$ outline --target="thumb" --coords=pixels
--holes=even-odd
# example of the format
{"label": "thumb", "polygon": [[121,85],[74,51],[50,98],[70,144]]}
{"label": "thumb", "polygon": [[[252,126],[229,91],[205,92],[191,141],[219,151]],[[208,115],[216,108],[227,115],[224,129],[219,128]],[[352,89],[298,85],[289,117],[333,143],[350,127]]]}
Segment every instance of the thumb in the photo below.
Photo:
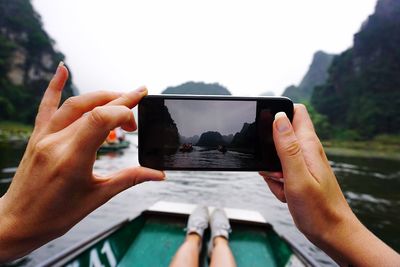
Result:
{"label": "thumb", "polygon": [[301,147],[290,122],[288,118],[284,112],[280,112],[275,115],[275,118],[273,128],[273,137],[276,149],[281,162],[282,167],[283,175],[285,179],[285,184],[290,182],[293,178],[298,177],[305,177],[309,173],[302,154]]}
{"label": "thumb", "polygon": [[108,178],[106,183],[104,183],[106,193],[110,198],[117,194],[131,187],[146,181],[161,181],[165,179],[165,173],[162,171],[155,170],[143,167],[130,167],[132,168],[127,168],[120,171],[112,175]]}

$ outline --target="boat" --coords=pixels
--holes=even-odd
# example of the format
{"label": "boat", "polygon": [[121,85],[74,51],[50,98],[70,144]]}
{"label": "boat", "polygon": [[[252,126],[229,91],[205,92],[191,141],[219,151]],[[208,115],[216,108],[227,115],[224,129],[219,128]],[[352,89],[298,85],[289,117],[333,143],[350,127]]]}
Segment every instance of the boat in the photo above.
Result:
{"label": "boat", "polygon": [[193,150],[193,148],[192,144],[188,143],[190,144],[183,144],[179,149],[179,151],[184,152],[192,152]]}
{"label": "boat", "polygon": [[219,151],[223,153],[224,155],[227,151],[227,150],[226,146],[222,145],[219,145],[217,149]]}
{"label": "boat", "polygon": [[112,143],[105,143],[102,145],[100,147],[98,151],[99,152],[101,153],[113,151],[118,151],[129,147],[130,146],[130,142],[128,141],[120,141],[122,142]]}
{"label": "boat", "polygon": [[[189,216],[196,206],[189,204],[160,201],[131,219],[127,219],[69,249],[38,265],[42,267],[59,266],[77,267],[88,266],[168,266],[177,250],[184,240],[186,232],[184,230]],[[316,262],[306,254],[293,242],[276,232],[271,224],[267,223],[261,214],[256,211],[224,208],[232,227],[229,243],[238,266],[276,266],[280,267],[319,266]],[[202,250],[200,254],[200,266],[208,266],[207,246],[210,236],[209,229],[207,229],[204,236]],[[210,213],[215,207],[209,207]]]}

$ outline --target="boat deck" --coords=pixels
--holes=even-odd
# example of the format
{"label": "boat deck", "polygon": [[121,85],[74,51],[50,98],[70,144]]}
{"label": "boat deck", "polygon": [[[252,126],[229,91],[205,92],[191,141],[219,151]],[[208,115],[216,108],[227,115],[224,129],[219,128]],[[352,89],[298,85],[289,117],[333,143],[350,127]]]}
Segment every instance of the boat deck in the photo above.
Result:
{"label": "boat deck", "polygon": [[[69,267],[90,266],[114,267],[119,266],[168,266],[176,252],[184,241],[186,235],[185,228],[189,216],[195,208],[195,205],[167,202],[158,202],[151,207],[130,220],[126,220],[67,250],[41,264],[41,267],[67,266]],[[293,243],[289,242],[283,237],[278,235],[259,213],[254,211],[224,208],[232,228],[229,244],[238,266],[250,266],[254,267],[261,266],[294,267],[303,266],[318,266],[309,259],[296,248]],[[210,237],[210,232],[208,228],[204,234],[199,266],[209,266],[209,259],[207,253],[207,248]],[[211,213],[214,207],[209,207]]]}
{"label": "boat deck", "polygon": [[[146,218],[141,231],[137,233],[128,249],[117,266],[167,266],[180,246],[183,242],[185,238],[185,233],[186,219],[181,217],[162,216],[158,215],[153,217],[151,214],[147,214]],[[276,234],[265,227],[259,226],[245,226],[231,222],[232,230],[229,244],[236,260],[238,266],[283,266],[292,253],[286,244],[282,243]],[[209,266],[209,261],[207,255],[207,245],[209,238],[209,232],[206,231],[201,254],[200,266]]]}

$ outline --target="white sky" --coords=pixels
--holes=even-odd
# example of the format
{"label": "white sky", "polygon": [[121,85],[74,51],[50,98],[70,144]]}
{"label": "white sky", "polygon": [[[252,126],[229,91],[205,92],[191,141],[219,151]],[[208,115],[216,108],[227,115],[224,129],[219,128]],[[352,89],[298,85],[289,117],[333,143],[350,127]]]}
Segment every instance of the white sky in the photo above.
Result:
{"label": "white sky", "polygon": [[178,100],[165,100],[165,103],[172,118],[177,125],[180,135],[187,137],[191,137],[195,135],[200,135],[205,132],[210,131],[216,131],[224,135],[234,134],[238,132],[242,129],[244,123],[255,123],[257,103],[256,101],[243,101],[239,102],[235,101],[214,101]]}
{"label": "white sky", "polygon": [[158,0],[137,1],[129,0],[33,0],[34,7],[41,14],[45,28],[57,44],[57,48],[66,55],[66,63],[72,71],[74,83],[81,92],[85,92],[103,89],[109,90],[128,91],[145,84],[153,95],[159,93],[168,86],[174,86],[189,81],[217,82],[225,86],[235,95],[257,95],[266,91],[272,91],[280,95],[286,86],[299,83],[308,68],[315,51],[322,50],[332,53],[340,53],[352,45],[353,34],[358,31],[362,23],[374,10],[376,0],[278,0],[249,0],[245,1],[229,0]]}

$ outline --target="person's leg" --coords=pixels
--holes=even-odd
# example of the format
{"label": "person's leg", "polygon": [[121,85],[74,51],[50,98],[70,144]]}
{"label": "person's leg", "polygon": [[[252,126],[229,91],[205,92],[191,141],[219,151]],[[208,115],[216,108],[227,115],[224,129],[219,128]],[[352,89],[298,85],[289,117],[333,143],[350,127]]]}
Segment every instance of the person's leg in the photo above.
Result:
{"label": "person's leg", "polygon": [[199,263],[199,254],[201,246],[202,239],[199,235],[192,233],[194,234],[191,234],[187,235],[186,239],[182,245],[180,247],[174,256],[172,262],[171,261],[170,267],[197,267]]}
{"label": "person's leg", "polygon": [[207,207],[202,206],[198,206],[189,217],[187,225],[187,234],[186,238],[184,242],[177,251],[172,260],[169,266],[176,267],[185,266],[191,267],[199,265],[199,254],[201,250],[202,240],[203,235],[204,231],[208,226],[209,216]]}
{"label": "person's leg", "polygon": [[213,247],[211,257],[210,267],[224,266],[229,267],[233,267],[237,266],[235,260],[228,243],[228,240],[223,237],[219,236],[218,236],[214,238],[213,243]]}
{"label": "person's leg", "polygon": [[211,215],[210,221],[211,231],[211,240],[210,247],[211,251],[210,256],[211,258],[210,267],[220,266],[224,266],[231,267],[236,266],[235,260],[228,243],[229,238],[229,234],[231,231],[231,227],[228,219],[223,209],[215,209]]}

